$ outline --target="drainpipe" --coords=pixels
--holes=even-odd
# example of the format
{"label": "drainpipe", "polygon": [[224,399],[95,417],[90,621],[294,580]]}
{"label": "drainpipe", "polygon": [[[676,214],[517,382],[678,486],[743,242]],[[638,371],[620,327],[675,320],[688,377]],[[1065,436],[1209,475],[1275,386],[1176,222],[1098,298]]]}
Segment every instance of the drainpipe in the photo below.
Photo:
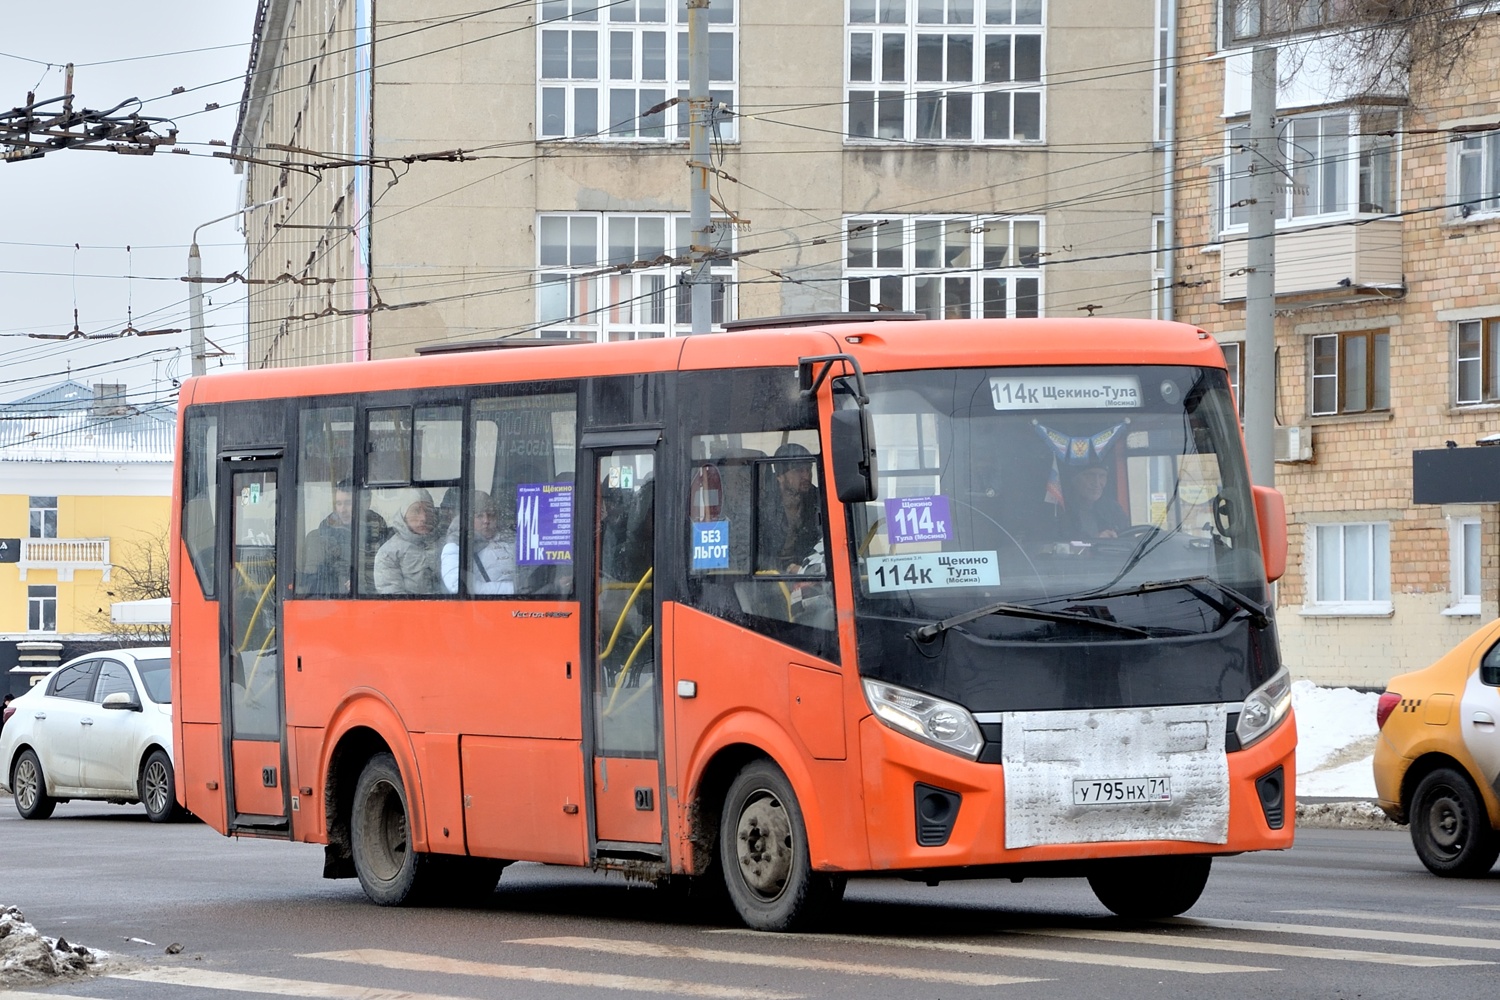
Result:
{"label": "drainpipe", "polygon": [[[1163,209],[1166,220],[1166,239],[1169,248],[1175,248],[1177,227],[1176,220],[1176,171],[1175,167],[1177,110],[1176,81],[1178,57],[1178,0],[1164,0],[1167,35],[1165,60],[1166,84],[1166,104],[1163,143],[1164,167]],[[1167,249],[1165,253],[1165,270],[1161,301],[1162,319],[1175,320],[1175,249]]]}

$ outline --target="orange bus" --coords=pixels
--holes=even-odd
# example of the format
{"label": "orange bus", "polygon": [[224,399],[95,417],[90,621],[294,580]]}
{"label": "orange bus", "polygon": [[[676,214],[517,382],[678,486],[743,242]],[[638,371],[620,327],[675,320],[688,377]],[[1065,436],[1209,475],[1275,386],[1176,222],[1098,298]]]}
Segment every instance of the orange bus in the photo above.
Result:
{"label": "orange bus", "polygon": [[1083,876],[1109,910],[1138,917],[1177,914],[1197,902],[1215,856],[1292,845],[1295,728],[1268,595],[1285,562],[1285,513],[1279,493],[1250,484],[1231,383],[1216,342],[1190,325],[1110,320],[960,321],[828,316],[769,321],[711,336],[610,344],[545,345],[196,378],[182,386],[172,588],[176,791],[180,803],[222,833],[325,844],[325,877],[358,877],[371,900],[388,905],[489,894],[506,864],[517,860],[608,869],[726,896],[749,927],[791,929],[837,901],[849,875],[887,874],[930,883],[957,878]]}

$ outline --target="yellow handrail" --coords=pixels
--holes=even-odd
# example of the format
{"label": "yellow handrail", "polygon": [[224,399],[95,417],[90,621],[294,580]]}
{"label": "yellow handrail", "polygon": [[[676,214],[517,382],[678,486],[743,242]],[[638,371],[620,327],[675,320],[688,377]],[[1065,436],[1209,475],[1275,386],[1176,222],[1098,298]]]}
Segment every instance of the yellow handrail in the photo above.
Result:
{"label": "yellow handrail", "polygon": [[650,567],[635,586],[620,613],[608,643],[606,647],[598,654],[598,658],[601,662],[611,653],[624,625],[624,619],[642,590],[650,580],[654,571],[654,567]]}
{"label": "yellow handrail", "polygon": [[610,699],[602,713],[607,716],[612,712],[615,701],[626,679],[637,656],[648,641],[652,634],[654,626],[650,626],[645,630],[622,667],[613,686]]}

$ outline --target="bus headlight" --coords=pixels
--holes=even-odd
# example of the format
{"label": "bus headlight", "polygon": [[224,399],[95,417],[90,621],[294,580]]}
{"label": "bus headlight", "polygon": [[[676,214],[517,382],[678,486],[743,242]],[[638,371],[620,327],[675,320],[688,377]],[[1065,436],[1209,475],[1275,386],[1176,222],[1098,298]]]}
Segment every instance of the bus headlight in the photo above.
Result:
{"label": "bus headlight", "polygon": [[872,711],[885,724],[914,738],[946,751],[972,760],[977,758],[985,742],[971,713],[961,706],[909,690],[869,679],[863,679],[863,689]]}
{"label": "bus headlight", "polygon": [[1249,747],[1270,733],[1287,714],[1291,706],[1291,680],[1289,672],[1284,668],[1246,697],[1235,731],[1242,748]]}

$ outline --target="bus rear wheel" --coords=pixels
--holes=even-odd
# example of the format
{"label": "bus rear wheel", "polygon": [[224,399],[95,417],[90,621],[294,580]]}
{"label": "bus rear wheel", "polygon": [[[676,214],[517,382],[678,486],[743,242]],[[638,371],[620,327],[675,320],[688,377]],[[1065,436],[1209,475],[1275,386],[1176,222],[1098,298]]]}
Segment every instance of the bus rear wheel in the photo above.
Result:
{"label": "bus rear wheel", "polygon": [[1162,857],[1126,858],[1102,863],[1088,878],[1089,885],[1101,903],[1118,916],[1136,919],[1156,919],[1176,916],[1191,908],[1199,899],[1209,876],[1212,858],[1207,856],[1166,856]]}
{"label": "bus rear wheel", "polygon": [[719,860],[730,901],[744,923],[756,930],[783,931],[802,927],[828,910],[842,897],[844,879],[815,872],[811,869],[804,820],[793,789],[782,771],[769,761],[757,760],[741,770],[727,792],[719,834]]}
{"label": "bus rear wheel", "polygon": [[408,802],[398,764],[389,752],[373,755],[364,768],[356,784],[351,820],[352,855],[356,873],[365,892],[372,901],[383,906],[412,905],[423,902],[436,875],[426,856],[412,849]]}

